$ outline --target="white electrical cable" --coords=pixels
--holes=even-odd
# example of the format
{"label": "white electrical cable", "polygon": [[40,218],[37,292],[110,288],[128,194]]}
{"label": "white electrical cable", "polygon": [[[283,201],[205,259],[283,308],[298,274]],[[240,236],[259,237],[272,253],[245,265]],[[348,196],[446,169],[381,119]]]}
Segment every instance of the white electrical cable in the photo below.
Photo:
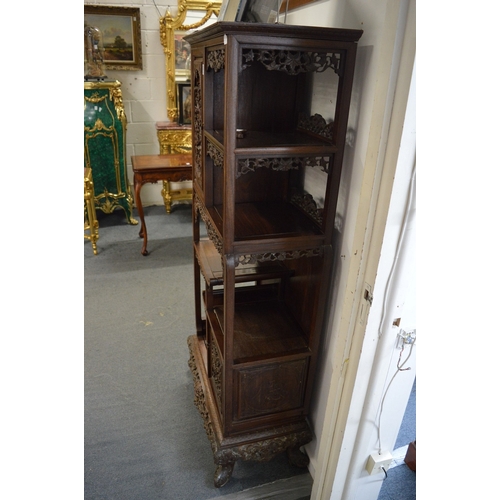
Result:
{"label": "white electrical cable", "polygon": [[396,265],[399,259],[399,256],[406,231],[406,228],[408,223],[410,210],[413,200],[415,178],[416,176],[416,168],[414,163],[412,172],[412,176],[409,189],[409,194],[407,200],[407,204],[405,208],[405,213],[402,226],[398,240],[395,256],[393,261],[388,280],[385,287],[383,305],[383,312],[378,331],[379,340],[382,334],[382,328],[386,317],[387,303],[388,295],[392,281]]}
{"label": "white electrical cable", "polygon": [[[156,0],[153,0],[153,4],[154,4],[157,10],[160,17],[161,18],[162,16],[160,11],[155,1]],[[167,5],[167,11],[170,7],[170,5]]]}
{"label": "white electrical cable", "polygon": [[[378,330],[378,336],[380,340],[387,313],[387,305],[388,297],[391,286],[394,273],[406,232],[411,207],[413,202],[414,188],[416,173],[416,166],[414,162],[405,211],[402,227],[399,236],[395,254],[384,292],[383,307],[383,311]],[[400,364],[401,358],[404,348],[404,341],[403,343],[397,366],[397,369],[387,386],[381,401],[378,419],[378,424],[377,428],[379,445],[379,453],[382,453],[381,422],[384,401],[392,382],[400,371],[404,371],[410,369],[410,368],[403,369],[403,367],[409,359],[412,353],[413,348],[413,344],[411,344],[410,352],[408,356],[402,364]]]}
{"label": "white electrical cable", "polygon": [[414,344],[411,344],[410,351],[407,357],[401,365],[400,363],[402,354],[404,350],[404,343],[403,343],[397,365],[397,369],[390,381],[382,398],[381,403],[378,422],[378,426],[377,430],[378,432],[379,450],[379,454],[383,453],[382,452],[381,426],[381,418],[384,404],[386,396],[391,385],[393,381],[399,372],[409,370],[412,368],[403,368],[404,366],[411,356]]}

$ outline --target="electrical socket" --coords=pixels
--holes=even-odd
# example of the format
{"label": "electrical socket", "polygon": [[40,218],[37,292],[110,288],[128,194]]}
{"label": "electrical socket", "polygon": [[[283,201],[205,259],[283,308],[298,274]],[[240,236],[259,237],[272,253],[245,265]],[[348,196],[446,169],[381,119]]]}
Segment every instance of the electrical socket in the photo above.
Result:
{"label": "electrical socket", "polygon": [[392,462],[393,458],[390,452],[384,452],[380,453],[376,452],[370,455],[366,465],[366,469],[370,475],[376,474],[383,471],[383,469],[388,470]]}
{"label": "electrical socket", "polygon": [[416,329],[407,332],[403,330],[400,330],[398,334],[399,338],[402,340],[403,344],[415,344],[416,338]]}

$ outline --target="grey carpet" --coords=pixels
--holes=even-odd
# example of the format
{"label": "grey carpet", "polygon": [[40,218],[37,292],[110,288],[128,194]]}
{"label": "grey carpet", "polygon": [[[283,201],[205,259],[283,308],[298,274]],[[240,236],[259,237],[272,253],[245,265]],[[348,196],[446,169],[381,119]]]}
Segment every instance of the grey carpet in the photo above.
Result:
{"label": "grey carpet", "polygon": [[177,205],[169,216],[163,207],[145,207],[149,241],[147,258],[141,255],[142,240],[138,236],[139,226],[128,225],[121,210],[107,216],[98,212],[100,226],[97,257],[93,255],[90,242],[84,242],[85,289],[85,500],[151,500],[155,499],[202,500],[218,497],[307,472],[289,465],[285,453],[266,463],[236,462],[232,481],[219,490],[213,486],[214,465],[210,445],[205,433],[202,420],[193,403],[193,386],[188,364],[187,336],[194,334],[194,314],[191,205]]}

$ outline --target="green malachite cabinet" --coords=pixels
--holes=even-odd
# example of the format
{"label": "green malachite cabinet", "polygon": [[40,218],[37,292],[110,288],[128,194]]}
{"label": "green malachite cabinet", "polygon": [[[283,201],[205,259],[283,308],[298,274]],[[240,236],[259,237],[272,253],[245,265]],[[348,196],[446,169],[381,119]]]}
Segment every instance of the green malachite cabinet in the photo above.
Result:
{"label": "green malachite cabinet", "polygon": [[117,208],[122,208],[125,212],[127,221],[132,224],[137,224],[137,220],[132,217],[133,199],[131,188],[128,182],[125,153],[126,149],[126,135],[127,121],[123,105],[120,82],[115,81],[91,82],[85,81],[84,89],[84,166],[92,169],[95,197],[95,207],[105,213],[111,213]]}

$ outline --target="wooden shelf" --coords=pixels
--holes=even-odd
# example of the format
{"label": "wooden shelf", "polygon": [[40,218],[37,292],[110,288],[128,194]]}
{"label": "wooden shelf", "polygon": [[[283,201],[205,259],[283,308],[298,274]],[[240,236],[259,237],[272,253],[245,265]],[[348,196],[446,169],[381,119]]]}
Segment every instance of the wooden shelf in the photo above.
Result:
{"label": "wooden shelf", "polygon": [[[298,131],[283,132],[255,131],[245,131],[245,137],[236,139],[236,146],[234,151],[236,155],[257,155],[261,157],[268,155],[276,155],[293,156],[294,154],[321,155],[328,155],[333,154],[337,151],[337,147],[333,144],[327,141],[306,133]],[[221,147],[224,147],[224,139],[222,131],[205,131],[206,136],[213,142]]]}
{"label": "wooden shelf", "polygon": [[[316,223],[303,212],[291,203],[280,201],[272,201],[268,202],[246,203],[235,204],[234,211],[234,241],[255,240],[266,240],[279,238],[308,237],[321,237],[323,233]],[[206,207],[216,225],[222,233],[223,221],[223,209],[222,204],[214,207]],[[316,238],[316,242],[311,245],[317,244],[320,239]]]}
{"label": "wooden shelf", "polygon": [[[212,243],[207,237],[195,243],[194,248],[199,261],[202,273],[209,286],[217,286],[223,284],[223,273],[221,257]],[[279,279],[294,274],[282,262],[262,262],[261,263],[240,265],[235,269],[235,279],[236,283],[243,283],[253,281],[268,280]]]}

